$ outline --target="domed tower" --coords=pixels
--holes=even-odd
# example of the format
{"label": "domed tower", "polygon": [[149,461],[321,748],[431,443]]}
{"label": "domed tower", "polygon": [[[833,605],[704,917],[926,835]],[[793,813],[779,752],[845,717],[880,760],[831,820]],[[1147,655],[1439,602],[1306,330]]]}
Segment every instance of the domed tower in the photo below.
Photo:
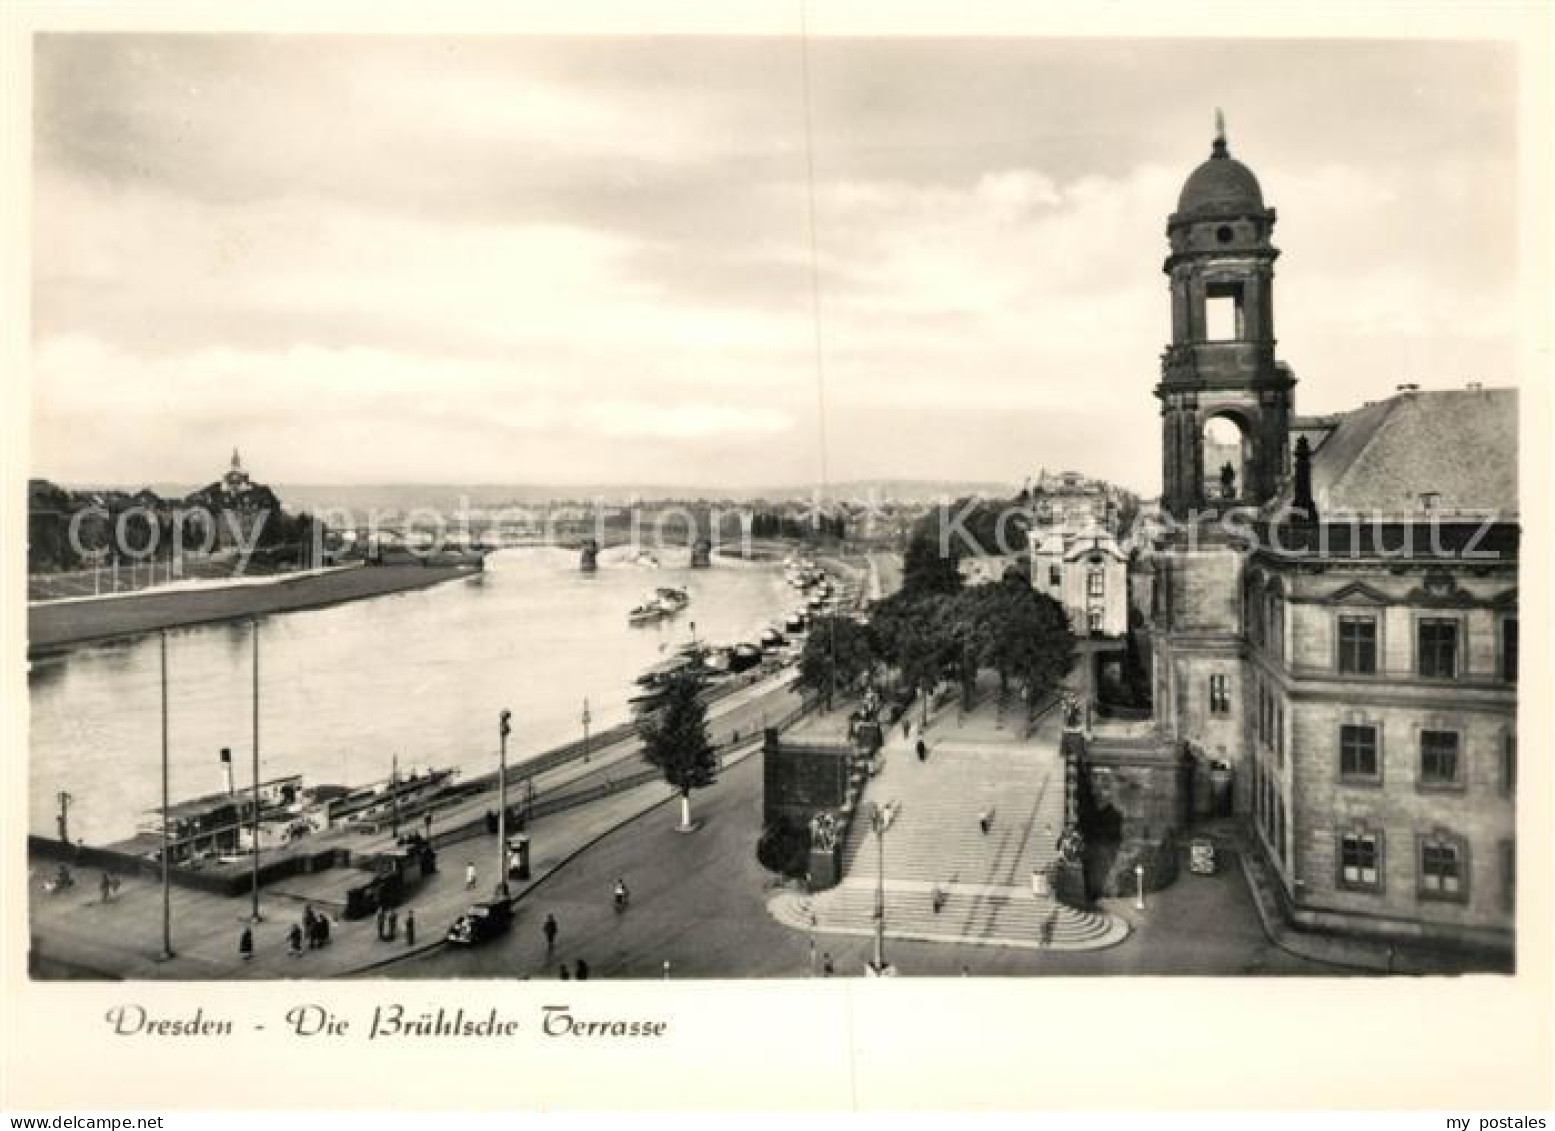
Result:
{"label": "domed tower", "polygon": [[1161,402],[1163,430],[1163,507],[1175,517],[1223,506],[1260,506],[1275,497],[1286,470],[1288,426],[1295,378],[1276,358],[1273,319],[1273,264],[1279,253],[1271,243],[1276,211],[1265,207],[1257,177],[1230,154],[1219,112],[1211,156],[1189,175],[1166,228],[1171,248],[1162,270],[1169,276],[1172,306],[1172,340],[1162,356],[1162,376],[1154,393]]}

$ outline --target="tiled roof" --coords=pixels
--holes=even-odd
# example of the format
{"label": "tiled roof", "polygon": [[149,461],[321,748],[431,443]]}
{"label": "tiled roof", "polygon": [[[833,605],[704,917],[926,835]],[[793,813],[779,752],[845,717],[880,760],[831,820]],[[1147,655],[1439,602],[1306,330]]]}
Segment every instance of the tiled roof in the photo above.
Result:
{"label": "tiled roof", "polygon": [[1510,518],[1518,513],[1517,452],[1518,397],[1516,389],[1461,389],[1406,392],[1346,413],[1312,456],[1312,490],[1320,513],[1353,512],[1415,515],[1427,511],[1426,495],[1434,495],[1431,504],[1438,512],[1493,512]]}

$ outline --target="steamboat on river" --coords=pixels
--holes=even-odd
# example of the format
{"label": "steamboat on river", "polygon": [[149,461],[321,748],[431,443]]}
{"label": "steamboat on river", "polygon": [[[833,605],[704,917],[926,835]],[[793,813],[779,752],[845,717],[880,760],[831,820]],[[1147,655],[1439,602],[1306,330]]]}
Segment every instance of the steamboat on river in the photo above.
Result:
{"label": "steamboat on river", "polygon": [[357,788],[326,784],[308,787],[299,773],[261,782],[256,788],[232,789],[180,802],[163,811],[160,807],[144,813],[135,836],[115,849],[158,859],[165,827],[173,865],[195,868],[210,864],[233,864],[251,857],[256,826],[261,853],[292,844],[305,837],[331,830],[350,829],[369,831],[420,812],[449,792],[459,771],[449,768],[417,769]]}

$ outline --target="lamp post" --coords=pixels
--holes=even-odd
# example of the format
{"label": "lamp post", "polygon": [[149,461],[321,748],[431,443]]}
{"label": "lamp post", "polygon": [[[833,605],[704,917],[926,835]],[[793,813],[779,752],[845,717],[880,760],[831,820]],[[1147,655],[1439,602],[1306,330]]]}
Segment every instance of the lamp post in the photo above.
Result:
{"label": "lamp post", "polygon": [[1141,911],[1145,909],[1143,880],[1145,870],[1143,864],[1136,864],[1134,870],[1136,878],[1136,898],[1135,909]]}
{"label": "lamp post", "polygon": [[68,833],[68,817],[69,807],[73,800],[72,795],[64,790],[57,793],[58,812],[56,816],[59,839],[63,844],[70,845],[70,839]]}
{"label": "lamp post", "polygon": [[588,763],[590,755],[590,734],[589,729],[592,720],[587,697],[584,697],[581,719],[583,730],[583,762]]}
{"label": "lamp post", "polygon": [[496,892],[499,897],[505,897],[509,894],[506,828],[507,808],[506,775],[506,758],[507,740],[511,730],[511,710],[503,709],[499,717],[499,783],[498,846],[498,880]]}
{"label": "lamp post", "polygon": [[871,812],[871,827],[877,837],[877,880],[875,910],[876,925],[874,955],[870,968],[873,974],[882,975],[893,972],[886,962],[884,952],[885,916],[884,862],[884,836],[894,816],[895,802],[884,806],[874,803]]}
{"label": "lamp post", "polygon": [[399,837],[398,770],[398,761],[397,753],[392,756],[391,763],[390,795],[391,801],[391,835],[397,842]]}
{"label": "lamp post", "polygon": [[259,840],[260,830],[259,821],[260,799],[259,787],[260,737],[260,716],[259,699],[260,677],[259,622],[256,617],[252,623],[252,645],[253,649],[252,670],[252,814],[251,837],[252,865],[251,877],[252,895],[251,919],[255,923],[262,921],[259,898]]}
{"label": "lamp post", "polygon": [[167,960],[174,957],[171,939],[170,880],[171,830],[169,824],[169,775],[167,634],[165,629],[160,632],[161,709],[161,859],[163,944],[160,959]]}

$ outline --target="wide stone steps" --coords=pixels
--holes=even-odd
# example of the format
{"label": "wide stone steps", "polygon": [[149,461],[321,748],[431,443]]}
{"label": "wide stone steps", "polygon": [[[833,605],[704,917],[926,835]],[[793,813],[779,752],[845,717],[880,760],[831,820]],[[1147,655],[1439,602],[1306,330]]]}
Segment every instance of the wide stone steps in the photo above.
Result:
{"label": "wide stone steps", "polygon": [[[865,782],[863,811],[853,820],[843,852],[843,880],[838,887],[810,895],[779,893],[768,902],[771,913],[787,926],[824,934],[873,935],[876,927],[876,888],[884,842],[885,934],[895,939],[1084,951],[1114,945],[1128,935],[1128,924],[1112,916],[1066,905],[1048,892],[1034,894],[1033,873],[1053,863],[1064,817],[1064,772],[1055,720],[1030,740],[1020,742],[939,725],[930,729],[928,759],[922,762],[898,731],[888,743],[877,776]],[[894,815],[882,839],[873,832],[868,813],[875,803],[893,806]],[[988,833],[982,833],[979,818],[985,812],[992,815]],[[945,895],[936,913],[933,893],[938,887]]]}
{"label": "wide stone steps", "polygon": [[[885,837],[886,872],[889,877],[941,883],[974,883],[1025,887],[1032,871],[1053,862],[1063,821],[1064,800],[1060,764],[1051,759],[995,758],[946,746],[922,764],[906,751],[895,752],[881,775],[867,785],[866,799],[900,805]],[[878,866],[879,845],[865,814],[854,822],[844,854],[844,875],[873,877]],[[988,834],[982,833],[978,817],[987,810],[993,817]]]}
{"label": "wide stone steps", "polygon": [[[885,934],[888,939],[1074,951],[1102,949],[1127,938],[1128,924],[1114,916],[1070,907],[1050,896],[1035,897],[1029,890],[1007,889],[951,888],[938,913],[933,910],[932,885],[904,885],[893,881],[885,894]],[[809,897],[791,891],[778,894],[768,904],[772,915],[787,926],[820,934],[871,936],[875,933],[875,891],[872,885],[850,883]]]}

